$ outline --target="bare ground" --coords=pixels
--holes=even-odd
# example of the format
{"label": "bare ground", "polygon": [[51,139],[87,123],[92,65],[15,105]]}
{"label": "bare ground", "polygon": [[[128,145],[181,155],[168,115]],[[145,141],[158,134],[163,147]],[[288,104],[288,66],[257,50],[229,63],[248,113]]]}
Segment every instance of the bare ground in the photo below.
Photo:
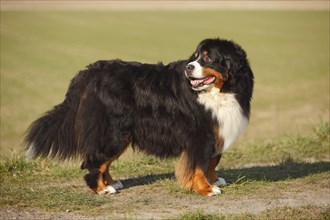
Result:
{"label": "bare ground", "polygon": [[[114,211],[108,216],[97,215],[93,217],[74,213],[69,210],[62,212],[47,212],[42,210],[27,208],[0,208],[0,219],[90,219],[94,218],[99,219],[109,218],[113,219],[122,218],[147,219],[156,219],[177,217],[187,212],[192,212],[199,210],[211,214],[239,214],[243,213],[254,214],[258,214],[269,209],[281,208],[285,207],[296,208],[310,206],[315,207],[326,208],[330,206],[329,196],[330,190],[325,188],[310,189],[299,192],[282,192],[279,190],[273,194],[282,194],[275,199],[271,198],[255,198],[245,197],[233,198],[229,195],[222,195],[215,197],[206,198],[202,200],[190,197],[182,198],[176,197],[172,195],[168,195],[159,188],[148,188],[148,186],[138,186],[115,195],[106,195],[112,198],[110,204],[104,204],[104,208],[110,207]],[[140,200],[139,195],[143,194],[143,199]]]}
{"label": "bare ground", "polygon": [[[102,195],[109,199],[109,202],[102,205],[97,210],[78,212],[67,210],[60,212],[49,212],[32,208],[16,207],[0,208],[0,219],[102,219],[106,218],[113,219],[123,218],[130,219],[158,219],[178,217],[185,213],[199,211],[213,215],[228,215],[233,214],[237,215],[241,214],[258,215],[268,210],[283,208],[302,209],[307,206],[320,212],[330,208],[330,179],[328,178],[316,182],[312,181],[308,182],[303,181],[299,178],[285,181],[277,180],[266,181],[264,185],[260,186],[260,190],[253,189],[251,193],[233,193],[230,189],[231,185],[224,187],[224,194],[212,197],[201,197],[191,193],[187,193],[170,186],[175,184],[173,174],[160,174],[121,180],[126,188],[116,194]],[[71,186],[77,188],[81,188],[82,192],[90,193],[82,181],[66,182],[56,187],[66,187]]]}

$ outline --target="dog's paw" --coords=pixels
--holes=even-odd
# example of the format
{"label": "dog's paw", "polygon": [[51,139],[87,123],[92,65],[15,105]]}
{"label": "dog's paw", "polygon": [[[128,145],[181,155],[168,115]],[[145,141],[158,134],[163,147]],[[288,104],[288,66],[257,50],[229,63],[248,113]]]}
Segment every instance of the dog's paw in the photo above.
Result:
{"label": "dog's paw", "polygon": [[115,187],[110,185],[107,187],[107,191],[110,195],[111,194],[117,193],[117,191]]}
{"label": "dog's paw", "polygon": [[214,183],[213,182],[213,186],[219,186],[217,187],[222,186],[223,186],[227,185],[226,181],[224,180],[226,179],[224,179],[220,177],[219,177],[217,181]]}
{"label": "dog's paw", "polygon": [[114,194],[118,192],[116,191],[124,188],[122,183],[119,180],[117,181],[113,184],[112,185],[108,185],[107,187],[102,190],[98,192],[96,193],[100,195],[110,194]]}
{"label": "dog's paw", "polygon": [[212,188],[212,192],[208,193],[208,196],[212,196],[216,195],[221,194],[221,189],[217,186],[213,185]]}
{"label": "dog's paw", "polygon": [[100,195],[113,194],[117,192],[115,188],[111,186],[108,186],[102,190],[98,191],[97,194]]}
{"label": "dog's paw", "polygon": [[116,191],[124,188],[122,183],[120,182],[122,181],[117,180],[119,181],[117,181],[113,184],[108,186],[107,189],[109,194],[113,194],[118,192]]}

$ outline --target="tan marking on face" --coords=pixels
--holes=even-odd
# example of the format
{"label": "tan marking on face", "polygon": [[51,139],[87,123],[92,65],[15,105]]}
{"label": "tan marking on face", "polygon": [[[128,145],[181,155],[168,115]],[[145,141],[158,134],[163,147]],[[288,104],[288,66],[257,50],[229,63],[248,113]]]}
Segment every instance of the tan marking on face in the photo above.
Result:
{"label": "tan marking on face", "polygon": [[211,68],[207,68],[203,67],[202,70],[204,78],[205,77],[212,75],[216,77],[216,79],[214,83],[215,87],[219,89],[221,89],[222,86],[224,82],[223,78],[221,73]]}

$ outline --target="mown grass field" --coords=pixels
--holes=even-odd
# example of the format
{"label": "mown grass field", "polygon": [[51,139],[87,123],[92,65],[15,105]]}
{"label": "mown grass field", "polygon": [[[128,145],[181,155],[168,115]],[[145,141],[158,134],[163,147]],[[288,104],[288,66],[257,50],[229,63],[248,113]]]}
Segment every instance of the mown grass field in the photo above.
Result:
{"label": "mown grass field", "polygon": [[[146,210],[165,218],[175,217],[185,219],[258,218],[265,219],[270,216],[308,218],[329,218],[329,203],[326,196],[329,191],[329,96],[329,11],[222,11],[210,10],[203,11],[1,11],[1,149],[0,209],[39,209],[54,212],[66,212],[90,216],[106,216],[129,217],[136,215],[153,217],[138,211]],[[172,177],[175,160],[163,161],[149,157],[126,155],[113,166],[114,174],[130,187],[114,197],[98,197],[88,192],[82,180],[84,172],[79,170],[78,162],[62,164],[40,160],[27,162],[23,155],[21,144],[24,132],[31,122],[53,106],[62,101],[70,79],[82,68],[95,60],[120,58],[152,63],[160,61],[167,63],[174,60],[186,58],[192,53],[199,41],[209,37],[220,37],[235,40],[246,50],[255,75],[255,86],[250,126],[237,144],[224,154],[218,173],[232,183],[224,189],[226,193],[218,198],[201,198],[181,190]],[[314,197],[325,203],[308,203],[304,198],[311,196],[314,189]],[[284,198],[291,198],[295,201],[305,201],[296,207],[288,201],[281,203]],[[230,207],[236,207],[239,201],[246,201],[239,211],[230,212]],[[122,200],[127,201],[130,206],[122,207]],[[256,206],[248,206],[249,202]],[[258,209],[258,205],[266,209]]]}
{"label": "mown grass field", "polygon": [[1,151],[3,155],[9,155],[11,150],[20,151],[23,133],[31,122],[50,108],[63,100],[69,81],[78,71],[96,60],[119,58],[154,63],[160,61],[167,63],[174,60],[186,58],[192,53],[199,41],[209,37],[221,37],[235,40],[245,48],[255,74],[256,83],[253,101],[251,122],[244,140],[267,139],[288,134],[310,134],[314,123],[329,119],[329,12],[281,11],[212,11],[97,11],[93,12],[83,11],[31,11],[1,12]]}
{"label": "mown grass field", "polygon": [[[97,217],[101,219],[129,219],[133,218],[152,219],[164,218],[169,219],[311,219],[328,219],[330,215],[329,199],[330,171],[330,162],[328,161],[329,149],[330,128],[329,124],[321,124],[314,129],[314,134],[309,137],[287,137],[271,142],[260,142],[250,146],[241,145],[240,150],[236,149],[227,153],[221,162],[221,169],[217,172],[229,182],[228,186],[223,187],[224,194],[216,197],[205,198],[190,192],[183,191],[175,181],[173,171],[175,160],[162,161],[153,157],[142,156],[129,160],[119,160],[111,167],[115,178],[121,179],[126,189],[115,195],[98,196],[88,191],[81,178],[86,172],[78,169],[72,164],[66,162],[64,166],[47,160],[27,161],[24,157],[16,156],[0,165],[0,212],[5,218],[11,208],[13,213],[26,209],[25,213],[33,213],[37,210],[48,211],[42,217],[63,219]],[[67,217],[67,213],[75,215]],[[41,214],[31,214],[35,217]],[[317,149],[314,153],[312,149]]]}

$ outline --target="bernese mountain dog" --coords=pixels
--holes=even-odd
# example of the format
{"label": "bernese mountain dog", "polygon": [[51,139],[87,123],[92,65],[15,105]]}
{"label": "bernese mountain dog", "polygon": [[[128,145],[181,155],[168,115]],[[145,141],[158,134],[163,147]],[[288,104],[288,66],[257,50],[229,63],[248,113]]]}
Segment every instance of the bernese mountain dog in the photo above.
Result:
{"label": "bernese mountain dog", "polygon": [[226,183],[223,179],[218,177],[215,169],[218,164],[222,154],[239,136],[246,127],[248,123],[250,112],[250,103],[253,90],[254,78],[244,50],[234,42],[222,39],[206,39],[201,42],[188,60],[182,60],[165,65],[161,64],[148,64],[118,60],[97,61],[78,73],[72,80],[66,94],[65,100],[37,120],[29,127],[25,140],[27,153],[31,158],[46,157],[65,159],[73,158],[79,155],[83,160],[81,168],[89,171],[84,178],[88,186],[97,194],[114,193],[123,187],[122,182],[113,180],[109,172],[109,166],[130,146],[147,154],[165,158],[176,156],[180,156],[175,171],[176,178],[184,189],[195,191],[200,194],[209,196],[221,193],[219,186]]}

